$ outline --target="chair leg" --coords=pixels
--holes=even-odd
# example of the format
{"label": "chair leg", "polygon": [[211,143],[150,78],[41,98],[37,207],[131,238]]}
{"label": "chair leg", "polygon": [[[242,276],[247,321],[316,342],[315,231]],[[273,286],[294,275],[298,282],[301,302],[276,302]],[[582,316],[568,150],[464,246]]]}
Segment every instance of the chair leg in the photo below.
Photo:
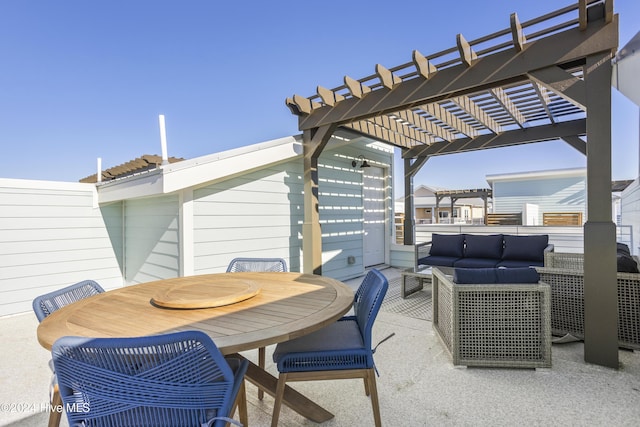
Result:
{"label": "chair leg", "polygon": [[364,382],[365,392],[366,396],[370,396],[369,386],[368,382],[368,378],[365,377],[363,380]]}
{"label": "chair leg", "polygon": [[379,403],[378,398],[376,382],[374,369],[368,369],[366,381],[368,382],[373,412],[375,425],[377,427],[381,427],[381,420]]}
{"label": "chair leg", "polygon": [[284,395],[285,387],[286,383],[287,375],[286,373],[280,373],[278,379],[275,397],[274,408],[273,410],[271,427],[277,427],[279,416],[280,411]]}
{"label": "chair leg", "polygon": [[51,399],[51,406],[49,409],[50,412],[49,417],[48,427],[58,427],[60,423],[62,415],[62,410],[58,410],[62,407],[62,400],[59,392],[59,388],[57,384],[53,388],[53,393]]}
{"label": "chair leg", "polygon": [[[259,352],[258,359],[258,366],[262,369],[264,370],[265,366],[266,354],[265,347],[260,347],[258,351]],[[262,389],[258,389],[258,398],[259,400],[263,400],[264,395],[264,391]]]}
{"label": "chair leg", "polygon": [[239,409],[239,415],[240,421],[244,427],[248,427],[248,415],[247,404],[246,393],[245,382],[243,379],[240,389],[238,393],[237,401]]}

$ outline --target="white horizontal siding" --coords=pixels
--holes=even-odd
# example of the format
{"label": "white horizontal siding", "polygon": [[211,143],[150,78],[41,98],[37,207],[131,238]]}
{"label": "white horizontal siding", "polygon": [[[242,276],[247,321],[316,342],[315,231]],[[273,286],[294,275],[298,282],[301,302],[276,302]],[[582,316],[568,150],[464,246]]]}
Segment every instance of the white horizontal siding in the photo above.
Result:
{"label": "white horizontal siding", "polygon": [[415,246],[411,245],[411,246],[400,245],[392,244],[390,251],[390,265],[397,268],[413,268],[415,265]]}
{"label": "white horizontal siding", "polygon": [[35,297],[86,279],[95,280],[106,289],[122,286],[121,271],[102,217],[100,209],[95,206],[95,188],[91,184],[59,183],[54,182],[0,179],[0,302],[0,316],[31,311],[31,302]]}
{"label": "white horizontal siding", "polygon": [[640,226],[638,226],[640,223],[640,180],[637,179],[623,191],[621,197],[621,219],[622,225],[636,225],[631,231],[633,242],[631,243],[633,254],[640,254]]}
{"label": "white horizontal siding", "polygon": [[179,258],[180,254],[179,243],[178,217],[179,213],[178,196],[172,195],[135,200],[129,200],[125,202],[125,262],[126,266],[125,277],[127,284],[141,283],[179,276],[180,270]]}
{"label": "white horizontal siding", "polygon": [[[364,259],[363,237],[364,229],[363,170],[359,168],[351,167],[350,162],[336,156],[331,151],[319,163],[319,208],[322,238],[322,249],[323,275],[338,278],[354,276],[363,271]],[[347,261],[349,256],[354,256],[355,263],[350,265]]]}
{"label": "white horizontal siding", "polygon": [[230,261],[237,257],[276,257],[285,259],[291,271],[300,271],[300,244],[303,216],[303,189],[301,160],[297,160],[277,165],[220,182],[194,191],[193,223],[194,227],[194,274],[225,271]]}
{"label": "white horizontal siding", "polygon": [[[194,274],[200,274],[224,271],[231,260],[236,257],[278,257],[286,260],[291,271],[301,271],[301,254],[302,225],[304,220],[303,169],[301,157],[287,162],[237,176],[225,181],[194,190]],[[319,207],[323,244],[323,275],[342,279],[359,275],[363,270],[363,249],[362,244],[363,222],[362,173],[360,169],[351,167],[351,160],[364,152],[369,160],[376,159],[386,165],[391,164],[391,154],[378,151],[368,152],[361,144],[356,146],[325,150],[319,160]],[[347,260],[350,255],[356,259],[355,264],[348,264]]]}
{"label": "white horizontal siding", "polygon": [[524,212],[524,207],[526,203],[537,205],[539,210],[538,224],[543,225],[543,214],[547,212],[580,212],[583,216],[583,221],[586,221],[586,177],[562,177],[513,181],[495,182],[493,188],[493,213],[511,213]]}

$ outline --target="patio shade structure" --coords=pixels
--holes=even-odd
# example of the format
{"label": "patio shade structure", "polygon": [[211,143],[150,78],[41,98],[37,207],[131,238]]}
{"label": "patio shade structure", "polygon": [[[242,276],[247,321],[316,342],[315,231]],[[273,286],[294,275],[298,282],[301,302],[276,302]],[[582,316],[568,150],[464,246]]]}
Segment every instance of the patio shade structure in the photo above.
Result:
{"label": "patio shade structure", "polygon": [[[450,207],[453,218],[454,206],[459,199],[472,198],[479,198],[483,200],[484,207],[483,216],[486,225],[486,223],[488,208],[488,199],[492,197],[492,189],[467,189],[465,190],[444,190],[436,191],[435,195],[436,197],[436,212],[439,211],[440,202],[446,197],[450,197]],[[414,237],[412,233],[411,238]]]}
{"label": "patio shade structure", "polygon": [[[360,79],[344,76],[344,85],[331,89],[318,86],[316,93],[308,97],[297,95],[286,99],[286,104],[298,118],[298,125],[303,134],[304,192],[304,214],[303,235],[304,273],[322,273],[318,188],[318,158],[333,133],[340,128],[347,128],[400,148],[404,161],[405,191],[405,212],[413,212],[413,178],[430,157],[455,153],[561,139],[587,156],[588,220],[585,226],[585,361],[618,369],[615,242],[617,233],[611,215],[611,61],[618,47],[618,18],[614,13],[612,0],[580,0],[575,4],[526,22],[520,22],[516,14],[512,14],[508,28],[473,41],[467,41],[462,34],[457,35],[455,47],[428,56],[414,50],[410,62],[390,68],[377,64],[374,74]],[[405,218],[404,244],[414,244],[413,218]]]}

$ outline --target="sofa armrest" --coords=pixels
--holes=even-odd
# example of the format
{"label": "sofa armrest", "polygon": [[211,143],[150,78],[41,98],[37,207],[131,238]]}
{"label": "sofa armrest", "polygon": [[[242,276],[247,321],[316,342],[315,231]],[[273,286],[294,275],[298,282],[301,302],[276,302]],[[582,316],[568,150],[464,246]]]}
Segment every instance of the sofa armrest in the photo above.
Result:
{"label": "sofa armrest", "polygon": [[543,252],[546,253],[550,253],[554,252],[554,245],[552,244],[548,244],[546,248],[545,248]]}
{"label": "sofa armrest", "polygon": [[419,263],[419,259],[420,259],[429,255],[431,247],[431,241],[417,243],[415,243],[415,260],[414,265],[417,270]]}

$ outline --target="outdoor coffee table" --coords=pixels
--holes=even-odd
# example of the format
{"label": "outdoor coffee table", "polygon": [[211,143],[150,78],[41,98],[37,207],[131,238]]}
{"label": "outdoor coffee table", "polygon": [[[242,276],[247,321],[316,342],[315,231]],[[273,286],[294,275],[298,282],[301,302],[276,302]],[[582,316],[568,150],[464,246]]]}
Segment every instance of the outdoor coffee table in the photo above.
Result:
{"label": "outdoor coffee table", "polygon": [[432,268],[429,266],[419,266],[419,268],[410,268],[401,272],[401,297],[404,299],[409,295],[423,289],[425,283],[431,284],[432,280]]}

